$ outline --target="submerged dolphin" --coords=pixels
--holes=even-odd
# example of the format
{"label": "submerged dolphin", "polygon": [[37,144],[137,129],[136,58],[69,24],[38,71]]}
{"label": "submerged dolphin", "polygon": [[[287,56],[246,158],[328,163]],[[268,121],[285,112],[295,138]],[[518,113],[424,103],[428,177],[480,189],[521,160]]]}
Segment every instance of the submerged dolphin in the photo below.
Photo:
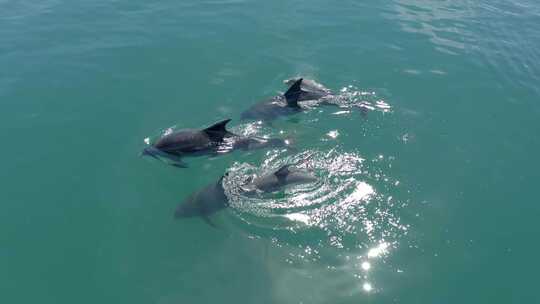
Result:
{"label": "submerged dolphin", "polygon": [[226,175],[224,175],[216,182],[212,183],[188,196],[176,209],[174,215],[175,218],[181,218],[200,217],[213,227],[216,226],[210,221],[209,216],[214,213],[229,206],[228,200],[223,187],[223,180]]}
{"label": "submerged dolphin", "polygon": [[153,144],[143,150],[142,155],[147,155],[159,159],[162,157],[173,161],[172,165],[184,168],[188,166],[181,160],[181,157],[188,156],[211,155],[216,155],[230,152],[237,149],[246,150],[250,150],[271,147],[283,147],[288,145],[288,141],[276,138],[268,139],[256,137],[248,137],[237,135],[226,130],[226,124],[232,119],[227,119],[216,123],[211,126],[201,130],[191,129],[183,129],[164,136],[159,139]]}
{"label": "submerged dolphin", "polygon": [[273,172],[261,175],[250,182],[250,183],[243,187],[245,191],[250,192],[258,190],[264,192],[271,192],[279,190],[287,185],[312,183],[317,181],[316,177],[310,173],[305,171],[291,168],[297,164],[288,164],[281,167],[277,170]]}
{"label": "submerged dolphin", "polygon": [[296,80],[285,93],[260,102],[253,105],[241,114],[241,119],[251,119],[269,121],[273,120],[281,116],[291,115],[302,111],[302,109],[298,104],[298,100],[302,92],[301,88],[302,78]]}

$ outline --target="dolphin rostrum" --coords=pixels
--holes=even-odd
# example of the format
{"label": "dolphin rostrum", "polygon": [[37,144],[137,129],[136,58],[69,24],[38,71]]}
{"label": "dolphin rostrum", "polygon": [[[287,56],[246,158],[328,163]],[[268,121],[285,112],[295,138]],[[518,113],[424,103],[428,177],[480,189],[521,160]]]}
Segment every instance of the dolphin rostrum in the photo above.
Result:
{"label": "dolphin rostrum", "polygon": [[255,104],[241,114],[241,119],[249,119],[269,121],[273,120],[281,116],[291,115],[302,111],[302,109],[298,104],[299,96],[300,98],[302,92],[301,88],[302,78],[296,80],[285,93],[262,101]]}
{"label": "dolphin rostrum", "polygon": [[172,161],[173,166],[184,168],[188,166],[183,162],[181,158],[187,156],[213,155],[217,155],[230,152],[237,149],[246,150],[250,150],[271,147],[283,147],[288,145],[288,141],[276,138],[268,139],[256,137],[247,137],[238,135],[230,132],[226,129],[226,125],[232,119],[225,119],[201,130],[193,129],[183,129],[164,136],[160,138],[150,146],[144,149],[142,155],[148,155],[157,159],[166,158]]}
{"label": "dolphin rostrum", "polygon": [[176,209],[174,215],[175,218],[181,218],[200,217],[210,225],[216,227],[209,218],[210,215],[228,207],[229,203],[223,187],[223,180],[227,173],[216,182],[214,182],[188,196]]}
{"label": "dolphin rostrum", "polygon": [[243,187],[246,192],[252,192],[258,190],[264,192],[271,192],[279,190],[288,185],[297,184],[303,184],[316,182],[317,178],[312,174],[306,171],[293,168],[297,163],[295,164],[287,164],[270,173],[264,174],[253,179],[250,183]]}

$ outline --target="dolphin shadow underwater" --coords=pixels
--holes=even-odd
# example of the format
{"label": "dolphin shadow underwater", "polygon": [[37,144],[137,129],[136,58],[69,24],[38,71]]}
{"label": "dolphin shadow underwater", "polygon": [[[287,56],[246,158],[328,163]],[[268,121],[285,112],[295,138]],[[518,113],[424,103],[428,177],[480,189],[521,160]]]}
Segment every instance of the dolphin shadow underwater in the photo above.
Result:
{"label": "dolphin shadow underwater", "polygon": [[[177,219],[185,218],[200,217],[213,228],[217,226],[211,221],[209,216],[223,209],[229,207],[229,200],[226,194],[223,185],[224,178],[228,176],[228,172],[216,181],[191,194],[181,203],[177,207],[173,216]],[[318,180],[314,175],[305,171],[291,168],[299,163],[287,164],[272,172],[261,175],[257,177],[240,189],[248,195],[255,193],[255,191],[266,192],[271,192],[278,191],[289,185],[312,183]]]}
{"label": "dolphin shadow underwater", "polygon": [[159,160],[167,159],[172,161],[171,165],[182,168],[186,168],[187,164],[182,161],[182,157],[208,155],[215,156],[231,152],[235,150],[241,150],[245,151],[275,147],[288,147],[289,141],[277,138],[265,138],[250,136],[242,136],[229,132],[226,128],[227,123],[232,119],[225,119],[201,130],[193,129],[182,129],[162,137],[150,146],[145,148],[141,154],[153,157]]}

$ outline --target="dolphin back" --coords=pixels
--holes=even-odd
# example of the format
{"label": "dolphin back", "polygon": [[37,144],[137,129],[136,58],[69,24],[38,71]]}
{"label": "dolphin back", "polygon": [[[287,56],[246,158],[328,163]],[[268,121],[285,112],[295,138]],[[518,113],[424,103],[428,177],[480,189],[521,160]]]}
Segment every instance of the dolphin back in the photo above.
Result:
{"label": "dolphin back", "polygon": [[281,167],[277,170],[272,173],[265,174],[257,178],[252,182],[252,186],[262,191],[267,192],[275,191],[280,189],[288,185],[296,184],[300,184],[311,183],[317,181],[317,178],[310,173],[296,170],[290,170],[290,167],[295,164],[288,164]]}
{"label": "dolphin back", "polygon": [[154,145],[154,147],[164,152],[171,153],[187,153],[199,151],[208,147],[211,143],[209,137],[204,133],[200,131],[196,130],[189,129],[185,129],[165,136],[158,140]]}

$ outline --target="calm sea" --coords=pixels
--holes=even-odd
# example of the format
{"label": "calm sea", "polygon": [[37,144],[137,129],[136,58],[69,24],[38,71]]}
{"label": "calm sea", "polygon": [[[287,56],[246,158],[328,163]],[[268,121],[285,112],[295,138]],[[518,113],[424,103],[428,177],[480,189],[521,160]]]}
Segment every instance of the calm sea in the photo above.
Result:
{"label": "calm sea", "polygon": [[[412,303],[540,303],[538,284],[540,246],[538,242],[540,145],[540,5],[538,1],[468,1],[402,0],[380,1],[220,1],[119,1],[1,0],[0,5],[0,136],[2,142],[0,180],[0,303],[172,303]],[[138,155],[146,145],[171,129],[200,128],[230,116],[230,129],[237,133],[291,139],[295,150],[270,149],[187,159],[190,168],[180,169]],[[277,120],[270,125],[240,120],[240,113],[255,102],[287,90],[283,80],[298,76],[313,79],[329,88],[344,107],[311,107],[302,113]],[[237,190],[248,178],[306,158],[302,167],[313,171],[320,181],[253,198],[245,198]],[[232,206],[212,216],[216,229],[198,218],[174,220],[174,208],[191,193],[215,181],[226,172],[231,172],[224,184]]]}

